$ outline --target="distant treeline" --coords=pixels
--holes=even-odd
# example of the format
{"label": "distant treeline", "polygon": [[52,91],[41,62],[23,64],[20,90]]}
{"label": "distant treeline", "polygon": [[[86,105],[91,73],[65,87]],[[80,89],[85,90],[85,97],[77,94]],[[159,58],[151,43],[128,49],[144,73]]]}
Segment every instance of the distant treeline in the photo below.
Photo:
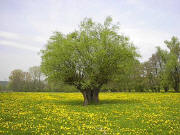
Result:
{"label": "distant treeline", "polygon": [[0,81],[0,91],[6,91],[23,92],[60,92],[74,92],[78,90],[72,86],[65,84],[61,82],[54,83],[54,82],[47,81],[43,75],[39,66],[35,66],[28,69],[30,70],[27,72],[25,72],[20,69],[16,69],[12,71],[9,77],[9,81]]}

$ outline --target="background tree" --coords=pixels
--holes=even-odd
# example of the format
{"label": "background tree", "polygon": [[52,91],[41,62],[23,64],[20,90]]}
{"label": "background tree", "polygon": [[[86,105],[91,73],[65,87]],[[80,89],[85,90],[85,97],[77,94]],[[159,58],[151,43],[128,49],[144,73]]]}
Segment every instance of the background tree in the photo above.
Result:
{"label": "background tree", "polygon": [[55,82],[57,81],[46,80],[44,83],[44,91],[60,92],[78,92],[78,90],[72,85],[70,85],[66,83],[59,81]]}
{"label": "background tree", "polygon": [[148,87],[153,91],[160,91],[160,88],[164,88],[165,92],[167,92],[170,86],[173,87],[176,92],[179,92],[180,74],[180,43],[178,39],[179,38],[173,37],[172,36],[171,41],[167,41],[166,39],[165,43],[167,46],[169,50],[169,51],[161,49],[160,47],[157,47],[157,50],[148,61],[144,63],[145,73],[148,80]]}
{"label": "background tree", "polygon": [[166,93],[169,89],[169,81],[168,76],[165,69],[166,69],[166,66],[168,58],[168,51],[164,50],[159,47],[157,47],[157,53],[156,51],[157,60],[159,67],[158,65],[159,70],[159,74],[158,75],[160,82],[161,89],[162,87],[165,91]]}
{"label": "background tree", "polygon": [[132,81],[134,82],[134,88],[136,92],[144,92],[148,90],[147,83],[148,85],[147,74],[145,67],[145,63],[142,63],[138,62],[135,67],[135,69],[133,73],[132,72],[133,76],[134,76]]}
{"label": "background tree", "polygon": [[166,73],[168,76],[172,86],[176,92],[179,92],[180,84],[180,42],[177,37],[172,36],[171,41],[167,41],[167,40],[164,42],[167,46],[170,51],[168,58],[168,60],[166,66]]}
{"label": "background tree", "polygon": [[160,89],[163,88],[164,88],[167,93],[168,88],[169,90],[169,85],[168,81],[167,74],[165,71],[166,64],[168,59],[168,52],[164,50],[163,50],[159,47],[158,46],[156,51],[149,60],[150,61],[146,62],[146,70],[147,76],[149,80],[149,88],[153,91],[160,92]]}
{"label": "background tree", "polygon": [[138,82],[136,82],[138,78],[137,75],[137,73],[139,77],[138,65],[139,67],[140,63],[138,60],[133,60],[132,58],[132,61],[127,62],[121,70],[120,73],[116,74],[116,78],[113,81],[117,83],[118,85],[118,89],[121,89],[117,91],[123,91],[130,92],[135,90],[136,84]]}
{"label": "background tree", "polygon": [[30,67],[29,70],[29,77],[28,75],[29,79],[31,76],[32,81],[32,84],[31,85],[33,90],[36,91],[41,91],[43,89],[43,85],[42,78],[43,78],[40,66],[32,66],[34,67]]}
{"label": "background tree", "polygon": [[23,87],[24,91],[32,91],[33,90],[32,83],[32,77],[29,72],[24,72],[24,82]]}
{"label": "background tree", "polygon": [[14,91],[23,91],[24,77],[25,76],[23,71],[19,69],[15,69],[17,70],[13,70],[10,75],[9,78],[10,81],[9,84],[10,89]]}
{"label": "background tree", "polygon": [[44,84],[42,73],[40,67],[36,66],[32,67],[31,67],[29,72],[25,72],[19,69],[13,70],[10,75],[9,78],[8,88],[11,90],[16,91],[44,91],[44,87],[45,83]]}
{"label": "background tree", "polygon": [[112,17],[107,17],[103,24],[93,22],[91,19],[85,18],[81,24],[79,30],[66,35],[61,33],[57,32],[51,37],[47,45],[45,50],[42,50],[42,61],[41,65],[43,73],[49,78],[47,79],[62,81],[73,85],[83,94],[84,100],[84,105],[90,104],[92,102],[98,103],[99,99],[98,97],[101,87],[109,81],[113,80],[116,74],[124,74],[124,68],[127,66],[131,66],[132,61],[134,61],[137,55],[134,47],[129,41],[127,37],[118,34],[119,26],[112,24]]}

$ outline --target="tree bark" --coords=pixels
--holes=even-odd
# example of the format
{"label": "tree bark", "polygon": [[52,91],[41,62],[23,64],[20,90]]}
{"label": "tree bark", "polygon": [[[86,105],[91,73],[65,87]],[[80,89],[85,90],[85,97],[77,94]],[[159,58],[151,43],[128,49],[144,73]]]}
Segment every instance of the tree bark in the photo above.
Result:
{"label": "tree bark", "polygon": [[175,92],[179,92],[179,83],[177,82],[175,82],[175,84],[174,88]]}
{"label": "tree bark", "polygon": [[179,84],[180,80],[180,76],[178,70],[179,72],[178,67],[175,68],[176,74],[175,72],[174,78],[175,82],[174,87],[175,92],[179,92],[179,86],[180,88]]}
{"label": "tree bark", "polygon": [[164,86],[165,93],[166,92],[168,92],[169,88],[170,87]]}
{"label": "tree bark", "polygon": [[83,104],[85,106],[89,104],[95,103],[96,105],[99,101],[99,90],[97,89],[93,89],[95,90],[84,90],[80,92],[83,94],[84,101]]}
{"label": "tree bark", "polygon": [[84,91],[82,92],[84,100],[83,104],[84,106],[89,104],[88,98],[86,92],[87,91]]}
{"label": "tree bark", "polygon": [[95,104],[99,103],[99,89],[95,89],[97,90],[94,90],[93,95],[93,101]]}

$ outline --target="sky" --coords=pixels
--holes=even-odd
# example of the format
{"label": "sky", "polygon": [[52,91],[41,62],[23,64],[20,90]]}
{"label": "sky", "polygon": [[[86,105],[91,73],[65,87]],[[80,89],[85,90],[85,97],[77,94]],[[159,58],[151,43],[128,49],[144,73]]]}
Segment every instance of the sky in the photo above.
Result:
{"label": "sky", "polygon": [[92,18],[94,21],[102,23],[107,16],[111,16],[114,23],[120,22],[120,33],[129,37],[131,42],[137,47],[137,50],[141,55],[140,61],[146,61],[156,50],[156,45],[166,49],[164,42],[164,40],[169,40],[173,36],[177,36],[180,40],[180,0],[0,0],[0,81],[8,80],[8,78],[12,70],[17,69],[21,69],[26,72],[31,66],[37,66],[41,64],[40,50],[44,48],[49,38],[55,30],[66,34],[78,28],[78,26],[85,17]]}

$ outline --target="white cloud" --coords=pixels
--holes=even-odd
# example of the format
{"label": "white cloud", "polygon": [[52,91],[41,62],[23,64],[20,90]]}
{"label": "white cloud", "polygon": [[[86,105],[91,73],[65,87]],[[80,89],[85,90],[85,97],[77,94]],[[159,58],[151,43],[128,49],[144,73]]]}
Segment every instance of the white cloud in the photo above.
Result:
{"label": "white cloud", "polygon": [[132,5],[137,4],[141,1],[139,0],[127,0],[125,1],[129,4],[134,4]]}
{"label": "white cloud", "polygon": [[20,37],[18,34],[9,32],[1,31],[0,32],[0,37],[4,38],[13,39],[19,39]]}
{"label": "white cloud", "polygon": [[48,39],[47,36],[42,37],[44,36],[28,36],[17,33],[2,31],[0,31],[0,38],[2,38],[10,40],[15,40],[23,42],[28,42],[26,41],[34,42],[38,42],[45,43],[47,40]]}
{"label": "white cloud", "polygon": [[8,46],[12,47],[21,48],[19,49],[24,49],[37,52],[40,51],[40,48],[34,47],[30,45],[26,45],[19,43],[14,42],[12,41],[4,40],[0,40],[0,45]]}
{"label": "white cloud", "polygon": [[24,49],[32,51],[36,51],[36,52],[40,50],[46,42],[48,38],[44,36],[44,37],[37,36],[35,37],[22,35],[17,33],[10,32],[0,31],[0,45],[14,47],[22,49]]}

